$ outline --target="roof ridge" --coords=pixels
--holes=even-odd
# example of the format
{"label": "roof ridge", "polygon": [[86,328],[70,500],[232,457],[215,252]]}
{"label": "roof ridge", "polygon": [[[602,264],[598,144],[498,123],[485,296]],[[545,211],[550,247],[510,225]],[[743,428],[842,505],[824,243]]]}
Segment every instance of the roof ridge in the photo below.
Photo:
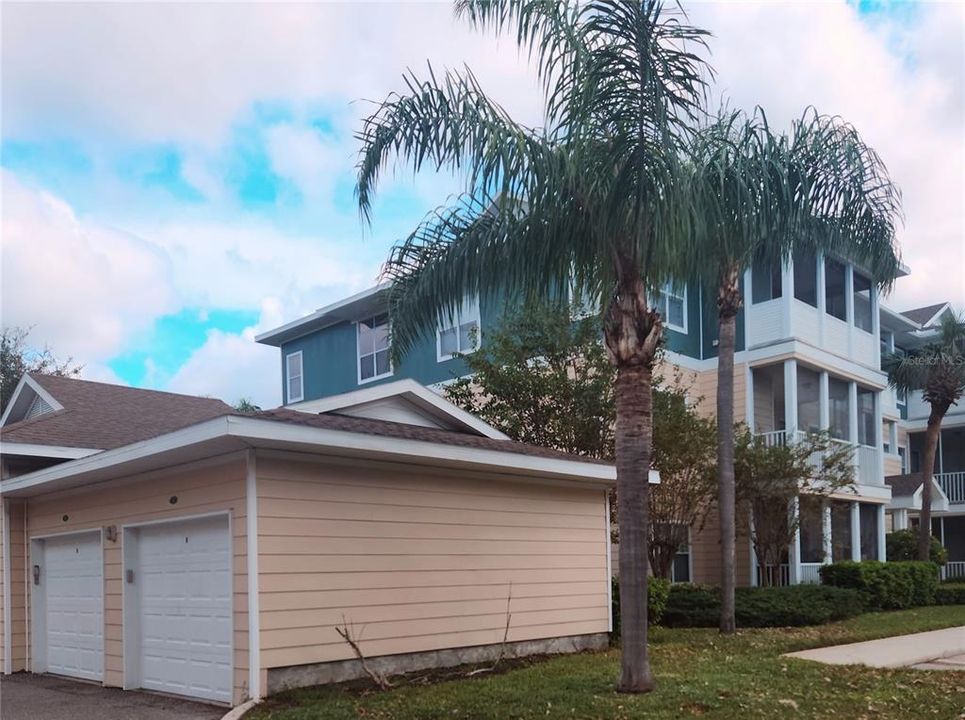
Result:
{"label": "roof ridge", "polygon": [[64,381],[109,387],[125,391],[135,391],[176,397],[218,402],[230,407],[222,398],[174,392],[166,390],[160,390],[106,382],[77,377],[31,371],[26,374],[39,383],[43,384],[42,379],[52,379],[56,381]]}

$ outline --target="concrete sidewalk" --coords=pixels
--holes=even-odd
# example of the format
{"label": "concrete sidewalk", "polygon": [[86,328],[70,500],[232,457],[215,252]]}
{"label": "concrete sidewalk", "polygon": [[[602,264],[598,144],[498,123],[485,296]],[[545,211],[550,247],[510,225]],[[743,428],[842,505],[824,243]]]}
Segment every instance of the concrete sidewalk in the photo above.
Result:
{"label": "concrete sidewalk", "polygon": [[946,658],[951,658],[965,654],[965,626],[849,644],[789,653],[785,656],[837,665],[851,665],[856,664],[880,668],[891,668],[931,664]]}

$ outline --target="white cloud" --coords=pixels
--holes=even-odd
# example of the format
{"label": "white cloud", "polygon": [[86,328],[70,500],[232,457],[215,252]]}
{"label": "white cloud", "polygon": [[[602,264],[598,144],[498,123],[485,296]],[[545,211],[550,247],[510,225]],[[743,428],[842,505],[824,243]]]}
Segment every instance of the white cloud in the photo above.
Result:
{"label": "white cloud", "polygon": [[39,345],[49,344],[59,356],[72,355],[79,363],[100,364],[124,349],[127,339],[151,326],[153,319],[177,306],[171,283],[171,267],[162,251],[134,235],[85,221],[61,200],[48,193],[28,188],[5,170],[2,175],[2,324],[32,327],[31,341]]}
{"label": "white cloud", "polygon": [[258,333],[277,326],[282,322],[281,304],[276,300],[270,299],[263,302],[258,323],[239,334],[232,334],[216,330],[209,332],[205,344],[191,355],[167,385],[167,389],[177,392],[218,397],[231,404],[245,398],[266,409],[281,405],[281,383],[277,348],[256,344],[253,339]]}

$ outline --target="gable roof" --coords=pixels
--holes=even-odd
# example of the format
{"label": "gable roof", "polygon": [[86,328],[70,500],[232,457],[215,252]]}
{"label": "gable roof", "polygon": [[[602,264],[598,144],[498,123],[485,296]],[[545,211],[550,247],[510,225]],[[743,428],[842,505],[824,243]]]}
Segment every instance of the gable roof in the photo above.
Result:
{"label": "gable roof", "polygon": [[945,302],[917,308],[902,312],[901,314],[913,321],[924,327],[930,326],[931,322],[949,306],[949,303]]}
{"label": "gable roof", "polygon": [[496,439],[508,439],[505,434],[421,384],[411,379],[404,379],[375,385],[333,396],[289,405],[289,409],[310,413],[329,413],[386,420],[393,420],[431,427],[461,431]]}
{"label": "gable roof", "polygon": [[[922,474],[918,472],[899,475],[885,477],[885,484],[892,489],[892,500],[890,504],[892,508],[904,508],[914,510],[921,510],[923,489]],[[938,482],[933,477],[932,482],[932,511],[949,511],[949,500]]]}
{"label": "gable roof", "polygon": [[[39,374],[28,374],[21,382],[11,404],[22,403],[22,396],[37,394],[52,406],[49,412],[0,426],[0,439],[4,452],[17,454],[17,446],[42,446],[96,450],[112,449],[157,436],[231,412],[232,408],[221,400],[122,386],[71,378]],[[43,454],[45,450],[41,447],[23,454]],[[8,422],[13,416],[6,415],[3,421]]]}

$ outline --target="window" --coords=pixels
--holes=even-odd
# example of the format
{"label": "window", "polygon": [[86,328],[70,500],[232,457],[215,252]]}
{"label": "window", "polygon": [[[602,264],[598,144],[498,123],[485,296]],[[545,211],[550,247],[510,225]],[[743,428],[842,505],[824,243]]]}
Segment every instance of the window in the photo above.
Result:
{"label": "window", "polygon": [[458,353],[464,354],[472,352],[479,346],[480,318],[478,298],[472,301],[466,300],[458,310],[438,329],[437,338],[437,358],[440,362],[451,358]]}
{"label": "window", "polygon": [[845,290],[847,269],[844,264],[828,257],[825,261],[825,305],[826,313],[843,321],[847,321],[846,296]]}
{"label": "window", "polygon": [[287,354],[286,359],[287,395],[287,402],[291,403],[300,401],[304,399],[303,364],[303,355],[301,351]]}
{"label": "window", "polygon": [[875,395],[874,391],[859,387],[857,389],[858,434],[858,442],[863,445],[871,446],[875,446]]}
{"label": "window", "polygon": [[854,271],[853,276],[853,293],[854,323],[856,327],[870,333],[873,329],[872,296],[872,288],[870,279]]}
{"label": "window", "polygon": [[755,263],[752,269],[752,303],[756,304],[782,297],[782,265],[780,261],[775,261],[769,264]]}
{"label": "window", "polygon": [[360,383],[366,382],[388,376],[392,374],[392,370],[389,358],[389,329],[388,316],[383,314],[366,320],[359,321],[357,325],[358,365],[358,377]]}
{"label": "window", "polygon": [[860,536],[860,546],[861,560],[878,560],[878,546],[877,542],[878,536],[877,530],[878,524],[878,506],[865,503],[859,503],[859,510]]}
{"label": "window", "polygon": [[829,430],[832,437],[844,440],[850,440],[849,413],[849,382],[835,378],[829,378],[829,415],[830,425]]}
{"label": "window", "polygon": [[819,563],[825,560],[824,538],[824,513],[821,501],[803,494],[799,499],[798,509],[799,513],[799,524],[801,561],[807,563]]}
{"label": "window", "polygon": [[851,531],[851,512],[850,503],[842,501],[832,500],[831,505],[832,562],[850,561],[852,557],[851,546],[852,542]]}
{"label": "window", "polygon": [[817,258],[812,254],[807,254],[795,251],[793,259],[794,293],[795,298],[816,308],[818,304],[817,299]]}
{"label": "window", "polygon": [[901,473],[904,474],[908,473],[909,471],[907,460],[907,454],[905,446],[898,446],[898,454],[900,458],[901,462]]}
{"label": "window", "polygon": [[677,288],[668,282],[651,302],[654,307],[660,314],[666,327],[683,333],[687,333],[687,293],[686,284]]}

